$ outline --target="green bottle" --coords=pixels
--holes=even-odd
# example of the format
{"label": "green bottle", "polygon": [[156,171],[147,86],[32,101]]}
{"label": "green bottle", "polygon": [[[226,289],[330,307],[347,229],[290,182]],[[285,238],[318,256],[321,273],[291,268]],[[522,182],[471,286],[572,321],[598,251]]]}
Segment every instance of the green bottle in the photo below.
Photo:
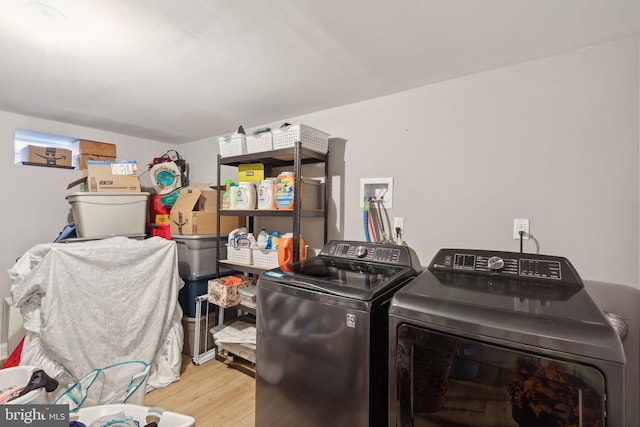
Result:
{"label": "green bottle", "polygon": [[232,180],[228,179],[224,182],[226,187],[222,198],[222,209],[231,209],[232,207],[232,187],[235,186],[235,185]]}

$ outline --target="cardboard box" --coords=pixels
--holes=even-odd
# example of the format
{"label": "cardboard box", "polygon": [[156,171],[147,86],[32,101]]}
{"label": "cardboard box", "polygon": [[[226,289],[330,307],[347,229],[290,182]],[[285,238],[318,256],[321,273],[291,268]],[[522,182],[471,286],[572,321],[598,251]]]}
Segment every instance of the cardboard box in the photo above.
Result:
{"label": "cardboard box", "polygon": [[110,162],[88,161],[87,168],[84,172],[84,177],[70,183],[67,188],[69,189],[79,185],[87,192],[141,192],[141,188],[138,173],[137,163],[133,161]]}
{"label": "cardboard box", "polygon": [[21,150],[21,162],[26,163],[54,167],[63,167],[72,168],[72,151],[70,150],[60,148],[37,146],[30,145],[25,147]]}
{"label": "cardboard box", "polygon": [[73,145],[74,151],[78,153],[78,167],[83,170],[87,168],[86,163],[88,161],[99,161],[116,162],[116,148],[115,144],[85,140],[78,140]]}
{"label": "cardboard box", "polygon": [[[205,183],[195,184],[181,189],[179,195],[170,212],[171,230],[171,235],[218,234],[217,226],[218,190]],[[226,234],[241,226],[245,222],[242,217],[221,216],[220,221],[220,234]]]}
{"label": "cardboard box", "polygon": [[78,154],[87,154],[99,156],[110,157],[116,157],[116,148],[115,144],[94,141],[84,140],[80,139],[73,144],[74,150],[78,152]]}
{"label": "cardboard box", "polygon": [[239,182],[247,182],[260,181],[264,180],[264,164],[258,163],[253,164],[240,164],[238,167],[238,178]]}
{"label": "cardboard box", "polygon": [[212,279],[208,280],[208,301],[213,304],[226,308],[238,305],[241,301],[240,289],[246,288],[254,283],[251,279],[233,284],[227,284],[227,277]]}
{"label": "cardboard box", "polygon": [[87,170],[87,164],[86,166],[87,161],[98,161],[115,162],[117,157],[106,156],[93,154],[79,154],[77,157],[78,162],[77,163],[77,167],[82,170]]}

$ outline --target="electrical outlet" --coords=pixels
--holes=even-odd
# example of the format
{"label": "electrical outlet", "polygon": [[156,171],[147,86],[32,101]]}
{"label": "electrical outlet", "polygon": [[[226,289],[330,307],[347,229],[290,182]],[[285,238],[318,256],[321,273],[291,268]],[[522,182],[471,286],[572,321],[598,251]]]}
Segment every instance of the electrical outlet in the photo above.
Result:
{"label": "electrical outlet", "polygon": [[401,217],[394,217],[394,224],[393,228],[392,233],[394,237],[397,237],[396,228],[400,228],[400,234],[403,235],[404,233],[404,229],[403,218]]}
{"label": "electrical outlet", "polygon": [[520,239],[520,235],[519,232],[521,229],[524,233],[523,234],[523,239],[527,240],[528,238],[529,240],[529,219],[514,219],[513,226],[513,238],[516,239]]}

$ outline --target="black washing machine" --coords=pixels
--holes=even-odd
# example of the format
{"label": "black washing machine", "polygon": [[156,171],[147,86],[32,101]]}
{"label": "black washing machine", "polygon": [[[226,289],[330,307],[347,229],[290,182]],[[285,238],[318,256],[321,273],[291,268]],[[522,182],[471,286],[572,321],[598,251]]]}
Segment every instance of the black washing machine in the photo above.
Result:
{"label": "black washing machine", "polygon": [[419,273],[420,267],[415,251],[403,246],[347,241],[330,241],[318,256],[265,272],[258,279],[257,308],[256,427],[326,427],[355,427],[386,426],[388,402],[388,310],[392,295]]}
{"label": "black washing machine", "polygon": [[602,426],[619,427],[625,425],[624,394],[625,356],[620,338],[586,291],[576,270],[567,259],[561,257],[496,251],[457,249],[441,249],[429,265],[427,270],[394,295],[389,314],[390,343],[389,354],[390,381],[389,426],[471,426],[476,427],[527,426]]}

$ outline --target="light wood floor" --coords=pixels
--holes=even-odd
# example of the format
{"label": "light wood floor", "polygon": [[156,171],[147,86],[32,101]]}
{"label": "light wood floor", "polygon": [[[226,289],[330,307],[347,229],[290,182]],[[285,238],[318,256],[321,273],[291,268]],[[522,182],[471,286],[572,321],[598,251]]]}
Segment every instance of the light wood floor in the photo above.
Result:
{"label": "light wood floor", "polygon": [[256,424],[254,420],[255,410],[255,379],[250,376],[216,360],[211,360],[200,365],[194,365],[190,357],[183,355],[181,373],[181,379],[165,388],[154,390],[145,395],[145,405],[150,407],[159,406],[166,410],[188,415],[195,418],[197,427],[252,427]]}

